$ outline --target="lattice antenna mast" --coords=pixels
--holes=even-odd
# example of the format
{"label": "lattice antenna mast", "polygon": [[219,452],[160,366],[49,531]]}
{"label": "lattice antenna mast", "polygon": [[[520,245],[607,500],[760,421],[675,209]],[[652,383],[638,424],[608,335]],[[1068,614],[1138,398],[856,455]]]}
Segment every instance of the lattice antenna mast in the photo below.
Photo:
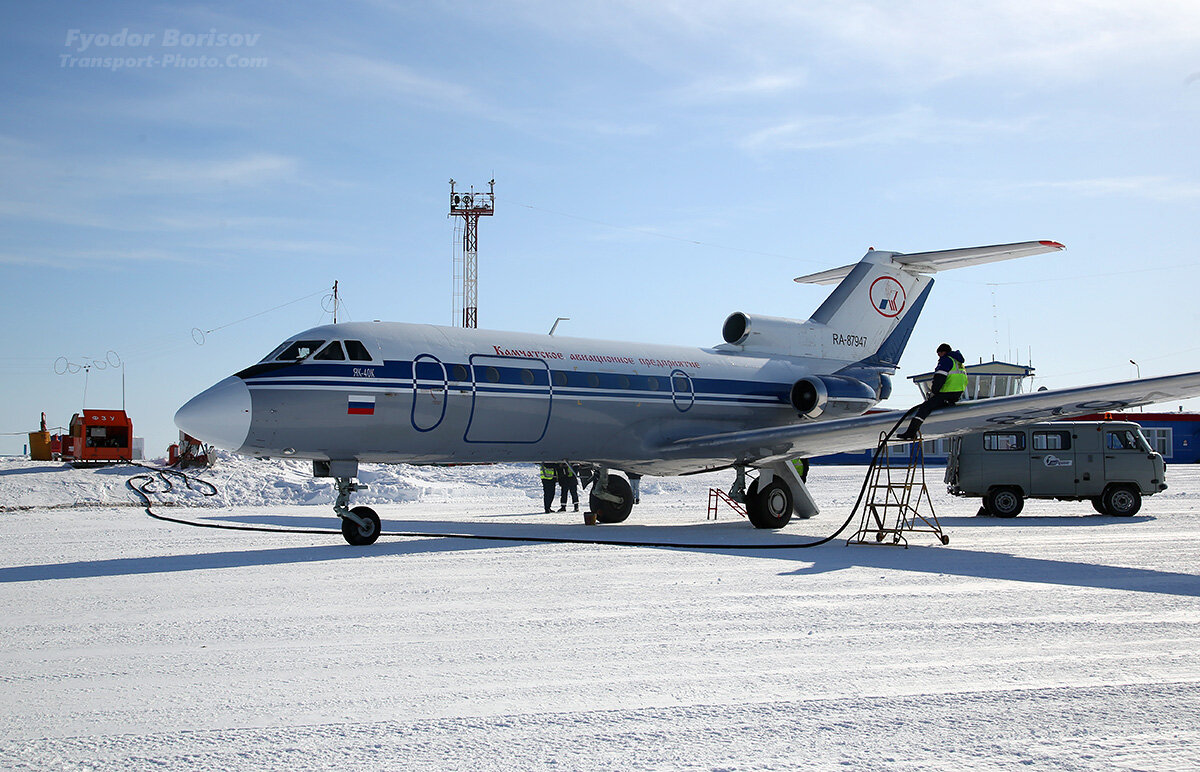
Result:
{"label": "lattice antenna mast", "polygon": [[[475,192],[472,186],[468,192],[455,191],[455,181],[450,179],[450,207],[449,216],[461,217],[463,221],[462,249],[455,259],[455,279],[457,284],[460,263],[462,284],[461,305],[461,323],[464,328],[478,328],[478,272],[477,268],[478,220],[480,216],[492,216],[494,212],[494,179],[489,181],[489,192]],[[459,311],[458,304],[459,296],[456,288],[454,295],[456,319]]]}

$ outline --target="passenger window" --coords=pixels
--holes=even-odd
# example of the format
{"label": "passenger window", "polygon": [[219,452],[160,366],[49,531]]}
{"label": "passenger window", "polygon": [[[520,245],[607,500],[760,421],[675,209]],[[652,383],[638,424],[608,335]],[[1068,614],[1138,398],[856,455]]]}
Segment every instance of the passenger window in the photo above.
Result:
{"label": "passenger window", "polygon": [[627,390],[630,388],[631,384],[630,379],[624,375],[620,375],[618,379],[618,384],[620,389]]}
{"label": "passenger window", "polygon": [[1038,451],[1057,450],[1066,450],[1071,448],[1071,439],[1069,431],[1037,431],[1032,434],[1033,449]]}
{"label": "passenger window", "polygon": [[567,382],[567,377],[565,372],[559,371],[555,371],[553,374],[553,379],[554,385],[559,386],[566,386]]}
{"label": "passenger window", "polygon": [[1018,451],[1026,449],[1024,432],[990,432],[984,434],[984,449],[990,451]]}
{"label": "passenger window", "polygon": [[468,370],[462,365],[454,365],[452,371],[452,379],[456,381],[464,381],[468,380]]}
{"label": "passenger window", "polygon": [[535,378],[533,372],[527,369],[523,369],[520,375],[522,382],[526,385],[533,385]]}
{"label": "passenger window", "polygon": [[355,361],[372,361],[373,357],[362,342],[355,340],[347,340],[345,343],[347,353],[350,360]]}
{"label": "passenger window", "polygon": [[587,376],[587,385],[590,387],[595,388],[599,386],[599,377],[595,374],[589,373]]}
{"label": "passenger window", "polygon": [[328,361],[343,361],[345,358],[341,344],[337,341],[333,341],[315,355],[313,357],[314,360]]}
{"label": "passenger window", "polygon": [[659,388],[659,382],[657,378],[650,376],[647,383],[648,388],[652,391],[657,391]]}
{"label": "passenger window", "polygon": [[325,341],[321,340],[299,340],[293,342],[284,349],[276,358],[277,361],[297,361],[305,359],[317,350]]}
{"label": "passenger window", "polygon": [[489,382],[496,383],[500,381],[500,372],[494,367],[486,367],[485,377]]}

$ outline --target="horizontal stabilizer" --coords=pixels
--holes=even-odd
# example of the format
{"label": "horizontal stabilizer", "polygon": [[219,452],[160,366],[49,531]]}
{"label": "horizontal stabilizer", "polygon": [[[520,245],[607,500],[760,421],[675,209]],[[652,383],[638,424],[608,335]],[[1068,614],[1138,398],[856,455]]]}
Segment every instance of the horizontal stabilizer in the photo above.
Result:
{"label": "horizontal stabilizer", "polygon": [[[916,253],[880,253],[891,257],[892,261],[915,273],[928,273],[1057,251],[1065,249],[1064,245],[1051,240],[1041,240],[1008,244]],[[847,276],[856,264],[852,264],[795,278],[796,283],[831,284],[840,281]]]}

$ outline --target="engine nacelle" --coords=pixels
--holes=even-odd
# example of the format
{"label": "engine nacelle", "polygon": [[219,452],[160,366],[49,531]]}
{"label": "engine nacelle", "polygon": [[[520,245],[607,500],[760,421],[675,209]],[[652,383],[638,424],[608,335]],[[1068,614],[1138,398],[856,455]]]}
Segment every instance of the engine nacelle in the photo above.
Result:
{"label": "engine nacelle", "polygon": [[791,319],[763,316],[750,316],[741,312],[735,312],[726,319],[723,326],[722,335],[726,343],[756,349],[782,353],[795,352],[807,338],[809,329],[804,322]]}
{"label": "engine nacelle", "polygon": [[873,388],[862,381],[852,377],[833,375],[821,375],[802,378],[793,385],[790,394],[791,403],[803,416],[813,419],[821,417],[828,418],[846,417],[862,414],[880,399]]}

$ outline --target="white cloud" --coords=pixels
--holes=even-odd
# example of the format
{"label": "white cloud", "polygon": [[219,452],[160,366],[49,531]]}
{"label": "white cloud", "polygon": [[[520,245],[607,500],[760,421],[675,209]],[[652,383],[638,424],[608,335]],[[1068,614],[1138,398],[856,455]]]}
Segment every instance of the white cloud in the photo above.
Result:
{"label": "white cloud", "polygon": [[337,52],[322,51],[309,55],[298,53],[285,59],[281,65],[308,84],[318,80],[323,87],[339,93],[369,93],[375,98],[396,99],[403,101],[417,101],[424,105],[471,113],[482,113],[489,109],[470,87],[424,74],[414,68],[389,59]]}
{"label": "white cloud", "polygon": [[1004,187],[1010,190],[1046,190],[1063,191],[1083,196],[1100,197],[1135,197],[1167,202],[1188,200],[1200,198],[1200,183],[1190,182],[1162,175],[1144,175],[1146,176],[1106,177],[1071,180],[1026,182]]}
{"label": "white cloud", "polygon": [[810,79],[807,70],[799,68],[794,68],[784,71],[764,71],[740,76],[724,75],[703,78],[678,89],[674,95],[677,100],[685,102],[699,102],[742,99],[775,98],[785,93],[799,89],[807,85]]}
{"label": "white cloud", "polygon": [[110,268],[129,263],[158,263],[165,262],[196,265],[206,263],[201,259],[166,250],[140,248],[134,249],[89,249],[83,248],[70,250],[41,248],[25,253],[0,253],[0,264],[15,265],[32,265],[63,268],[72,268],[84,264],[98,268]]}
{"label": "white cloud", "polygon": [[[17,152],[5,152],[4,143],[0,143],[0,174],[12,181],[0,202],[0,217],[126,231],[182,230],[217,225],[229,228],[258,225],[257,218],[204,216],[190,208],[181,214],[174,193],[184,189],[190,194],[215,189],[224,190],[232,186],[248,190],[267,184],[297,181],[299,164],[296,158],[270,153],[252,153],[222,158],[198,159],[133,157],[95,160],[66,156],[54,157],[40,148],[30,145]],[[162,200],[161,214],[141,205],[136,215],[123,214],[114,204],[139,197]]]}
{"label": "white cloud", "polygon": [[98,167],[93,172],[99,177],[124,177],[134,182],[148,182],[153,183],[167,181],[178,184],[199,185],[219,183],[246,186],[251,186],[271,181],[291,179],[295,176],[298,165],[296,158],[264,153],[257,153],[234,158],[201,160],[159,159],[141,159],[109,168]]}
{"label": "white cloud", "polygon": [[550,36],[613,45],[632,58],[648,61],[665,70],[701,70],[697,80],[703,82],[713,70],[723,69],[734,82],[753,79],[756,74],[807,68],[813,80],[924,88],[953,79],[982,76],[1015,78],[1024,86],[1082,79],[1093,79],[1176,56],[1194,55],[1200,34],[1200,5],[1192,0],[1162,0],[1151,4],[1120,0],[988,0],[966,4],[958,0],[927,0],[919,3],[884,0],[766,0],[749,4],[738,0],[695,0],[645,3],[640,0],[594,3],[525,2],[516,10],[505,7],[506,21],[515,15]]}
{"label": "white cloud", "polygon": [[975,120],[942,117],[929,108],[916,106],[890,114],[828,115],[796,117],[750,133],[741,140],[743,149],[758,152],[785,150],[810,150],[904,143],[965,143],[981,141],[999,134],[1013,134],[1027,131],[1038,122],[1032,118],[1018,118],[1005,121],[991,120]]}

